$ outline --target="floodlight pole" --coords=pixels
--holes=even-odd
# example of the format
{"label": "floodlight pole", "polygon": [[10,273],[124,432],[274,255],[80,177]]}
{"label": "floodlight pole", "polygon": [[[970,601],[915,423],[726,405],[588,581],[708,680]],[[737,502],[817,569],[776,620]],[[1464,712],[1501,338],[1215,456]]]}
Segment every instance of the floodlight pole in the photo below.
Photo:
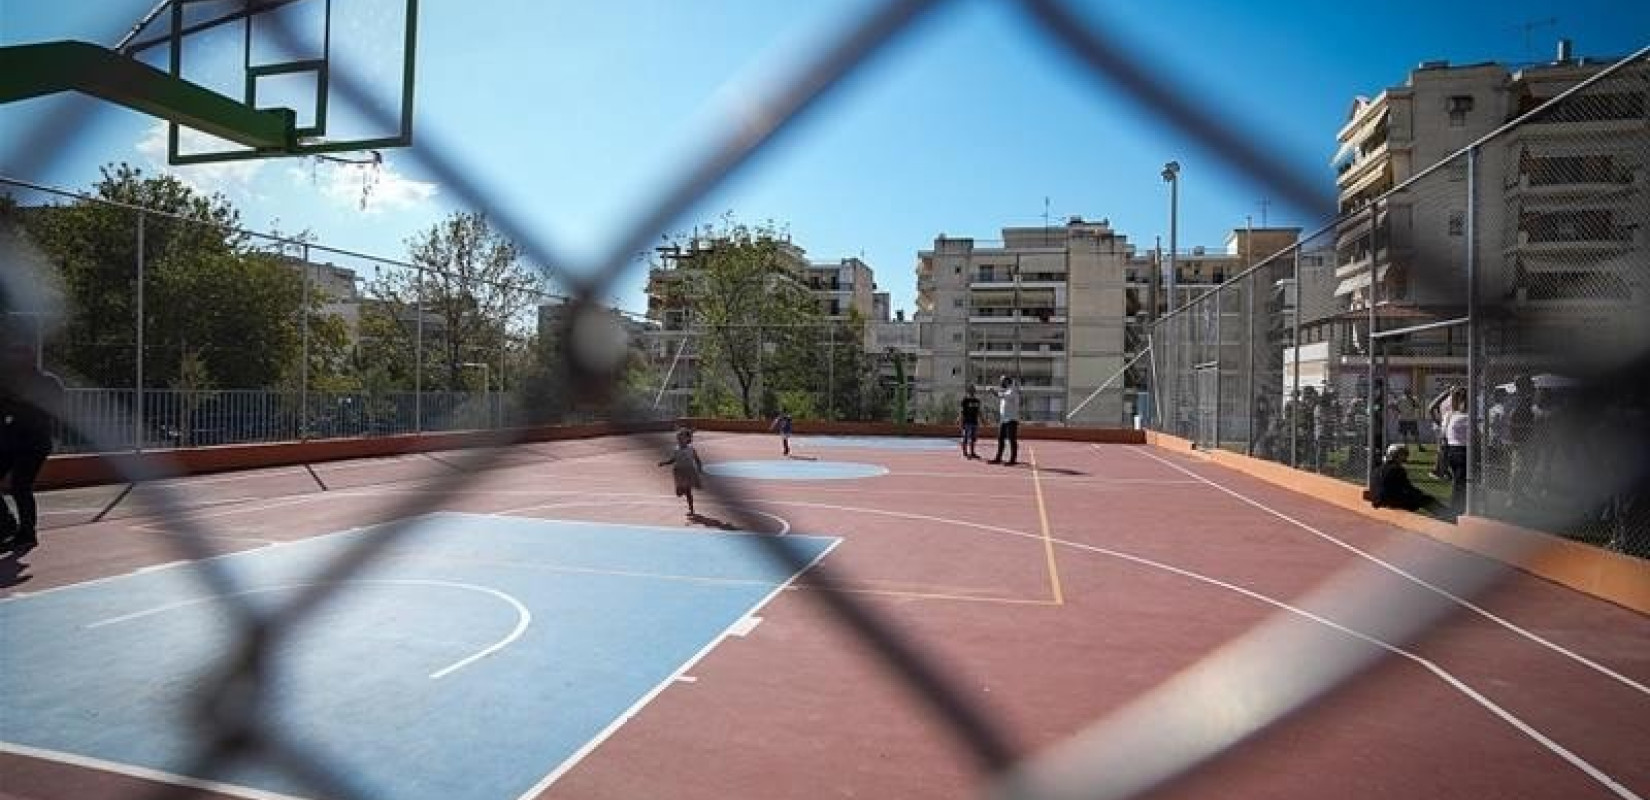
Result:
{"label": "floodlight pole", "polygon": [[[1166,310],[1172,312],[1175,308],[1177,281],[1178,178],[1180,167],[1177,161],[1168,161],[1164,167],[1160,176],[1170,185],[1170,211],[1168,259],[1166,273]],[[1179,343],[1171,336],[1169,342],[1169,380],[1175,391],[1175,402],[1179,404],[1181,376],[1176,366]]]}

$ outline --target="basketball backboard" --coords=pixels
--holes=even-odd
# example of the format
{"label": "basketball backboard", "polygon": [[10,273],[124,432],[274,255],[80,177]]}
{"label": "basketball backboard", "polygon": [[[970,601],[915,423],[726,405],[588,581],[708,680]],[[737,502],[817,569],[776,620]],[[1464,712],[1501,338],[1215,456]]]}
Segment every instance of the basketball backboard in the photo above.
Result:
{"label": "basketball backboard", "polygon": [[411,145],[418,0],[169,0],[139,22],[116,50],[252,110],[291,109],[293,129],[280,146],[252,146],[217,137],[169,118],[169,161],[176,165],[298,155],[319,155]]}

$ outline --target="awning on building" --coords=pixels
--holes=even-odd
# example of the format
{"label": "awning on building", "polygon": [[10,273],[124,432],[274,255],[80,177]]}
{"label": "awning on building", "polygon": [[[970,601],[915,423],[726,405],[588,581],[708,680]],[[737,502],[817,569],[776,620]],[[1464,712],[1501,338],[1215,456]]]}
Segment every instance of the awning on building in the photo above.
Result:
{"label": "awning on building", "polygon": [[[1366,270],[1358,274],[1347,278],[1340,281],[1334,293],[1334,297],[1341,297],[1369,286],[1370,282],[1370,272]],[[1378,280],[1384,281],[1391,265],[1382,264],[1378,269]]]}

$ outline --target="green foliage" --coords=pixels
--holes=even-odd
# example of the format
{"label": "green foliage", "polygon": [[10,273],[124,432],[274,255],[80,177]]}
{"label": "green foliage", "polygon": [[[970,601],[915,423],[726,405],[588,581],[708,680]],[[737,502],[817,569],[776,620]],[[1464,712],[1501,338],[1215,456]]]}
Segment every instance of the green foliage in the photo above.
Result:
{"label": "green foliage", "polygon": [[[769,364],[769,350],[790,351],[787,341],[801,335],[806,325],[819,321],[813,299],[796,272],[801,256],[773,225],[749,226],[724,217],[721,225],[708,235],[713,245],[684,256],[678,268],[689,271],[693,278],[674,282],[666,302],[692,310],[692,326],[703,333],[699,343],[701,369],[712,384],[725,374],[739,402],[738,414],[748,419],[759,415],[757,387],[766,372],[783,368]],[[705,402],[696,397],[695,408]]]}
{"label": "green foliage", "polygon": [[915,415],[917,422],[935,424],[950,424],[955,422],[959,414],[961,397],[953,394],[945,393],[935,396],[931,396],[916,406]]}
{"label": "green foliage", "polygon": [[247,237],[236,230],[240,215],[222,195],[203,196],[170,175],[150,176],[125,163],[105,167],[92,192],[100,199],[144,207],[156,214],[90,201],[21,210],[28,233],[59,270],[69,314],[60,342],[53,347],[53,359],[79,380],[101,386],[130,386],[136,371],[137,270],[141,216],[144,311],[144,381],[151,387],[203,380],[222,387],[263,387],[277,384],[295,368],[300,345],[302,277],[274,255],[251,250]]}
{"label": "green foliage", "polygon": [[426,389],[480,389],[481,375],[470,375],[463,365],[467,362],[491,363],[491,379],[498,379],[496,366],[514,327],[527,328],[526,314],[542,296],[543,279],[519,261],[519,249],[492,227],[481,213],[456,212],[408,240],[410,260],[422,270],[379,273],[368,288],[376,301],[363,311],[363,326],[382,338],[373,345],[375,356],[395,358],[397,371],[410,374],[419,310],[425,315]]}

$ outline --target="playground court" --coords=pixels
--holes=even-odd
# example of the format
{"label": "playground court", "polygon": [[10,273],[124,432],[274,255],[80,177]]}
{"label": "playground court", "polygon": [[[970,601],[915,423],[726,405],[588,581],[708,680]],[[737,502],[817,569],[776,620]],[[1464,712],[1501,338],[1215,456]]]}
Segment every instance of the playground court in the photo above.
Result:
{"label": "playground court", "polygon": [[[151,500],[168,489],[223,556],[214,560],[251,607],[279,609],[353,541],[376,535],[407,500],[433,490],[445,498],[279,644],[263,724],[302,744],[368,796],[419,798],[969,797],[990,788],[943,723],[818,601],[821,569],[925,654],[993,721],[1017,755],[1031,755],[1119,714],[1266,625],[1294,626],[1373,663],[1338,689],[1163,788],[1169,797],[1351,798],[1629,798],[1650,796],[1650,619],[1515,570],[1477,591],[1497,565],[1454,548],[1176,452],[1153,447],[1028,440],[1016,468],[965,460],[943,440],[799,437],[785,460],[774,436],[704,433],[697,444],[716,480],[733,482],[762,529],[741,531],[708,492],[691,520],[645,439],[619,436],[518,446],[453,489],[467,453],[412,455],[186,478],[135,489],[110,508],[125,486],[67,489],[43,497],[43,547],[8,563],[0,661],[9,689],[0,703],[0,795],[31,798],[127,797],[169,782],[229,797],[311,797],[302,781],[266,763],[225,764],[214,774],[187,772],[196,741],[190,700],[232,649],[235,619],[179,548],[179,515],[160,514]],[[1238,728],[1275,688],[1296,685],[1325,649],[1265,652],[1260,683],[1194,709],[1215,727]],[[1422,599],[1453,609],[1415,640],[1385,622]],[[1354,571],[1366,579],[1360,604],[1324,602],[1320,589]]]}

